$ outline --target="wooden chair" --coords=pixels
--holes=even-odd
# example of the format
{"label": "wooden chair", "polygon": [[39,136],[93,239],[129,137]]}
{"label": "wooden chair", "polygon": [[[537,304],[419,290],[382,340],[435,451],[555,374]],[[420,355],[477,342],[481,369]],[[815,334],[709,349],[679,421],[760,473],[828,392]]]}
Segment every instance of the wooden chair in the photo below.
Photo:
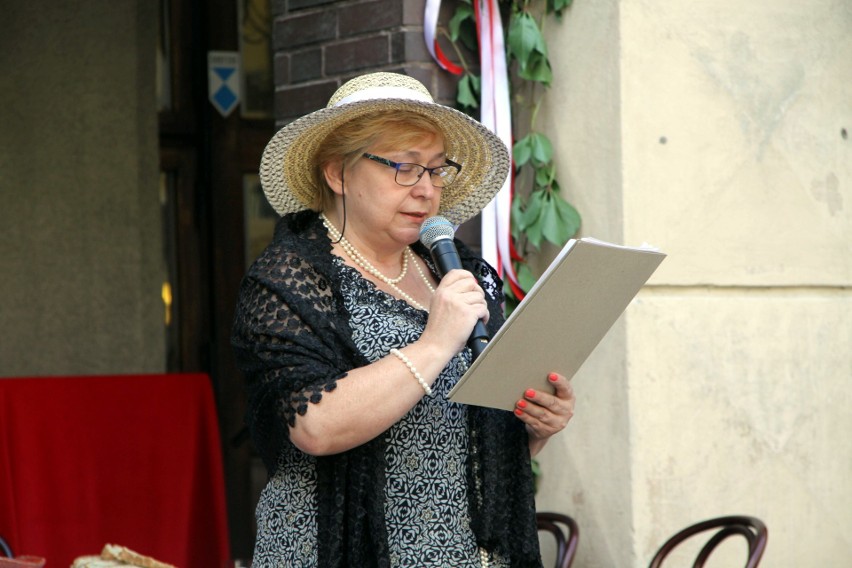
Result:
{"label": "wooden chair", "polygon": [[768,533],[766,525],[759,519],[749,516],[725,516],[696,523],[687,527],[670,537],[657,552],[650,563],[649,568],[660,568],[664,560],[677,546],[693,536],[712,529],[719,529],[706,543],[701,549],[694,563],[692,568],[702,568],[714,549],[723,541],[731,536],[740,535],[746,539],[748,546],[748,554],[745,568],[757,568],[767,544]]}
{"label": "wooden chair", "polygon": [[556,541],[556,558],[554,568],[569,568],[573,561],[578,544],[579,534],[579,529],[575,520],[569,516],[558,513],[548,512],[537,512],[536,516],[538,531],[550,533]]}

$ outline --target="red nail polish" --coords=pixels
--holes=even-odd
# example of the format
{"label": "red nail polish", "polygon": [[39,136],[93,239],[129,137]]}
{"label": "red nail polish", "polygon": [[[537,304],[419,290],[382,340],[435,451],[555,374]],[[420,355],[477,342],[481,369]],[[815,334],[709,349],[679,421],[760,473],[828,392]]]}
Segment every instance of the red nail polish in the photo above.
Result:
{"label": "red nail polish", "polygon": [[519,402],[518,400],[517,406],[521,408],[526,408],[527,404],[528,403],[524,400],[520,400]]}
{"label": "red nail polish", "polygon": [[519,416],[523,415],[523,411],[519,409],[515,409],[514,413],[518,416]]}
{"label": "red nail polish", "polygon": [[529,398],[534,398],[535,396],[535,390],[533,389],[528,389],[525,394],[526,397]]}
{"label": "red nail polish", "polygon": [[548,378],[551,382],[555,382],[558,380],[558,376],[554,373],[550,373],[548,376]]}

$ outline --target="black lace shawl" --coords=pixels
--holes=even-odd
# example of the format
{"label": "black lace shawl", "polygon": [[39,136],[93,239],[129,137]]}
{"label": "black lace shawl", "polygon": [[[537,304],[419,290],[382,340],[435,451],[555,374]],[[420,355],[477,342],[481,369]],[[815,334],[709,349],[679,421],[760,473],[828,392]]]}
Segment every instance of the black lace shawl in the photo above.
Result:
{"label": "black lace shawl", "polygon": [[[245,376],[248,396],[247,422],[253,441],[271,476],[275,473],[280,452],[293,451],[288,428],[315,403],[352,369],[369,364],[353,343],[327,233],[316,213],[308,211],[287,215],[278,221],[273,241],[252,266],[242,282],[232,338],[238,365]],[[472,526],[479,546],[504,554],[515,568],[541,567],[535,520],[534,492],[525,426],[509,412],[469,406],[470,453],[467,465]],[[384,519],[385,439],[382,435],[350,451],[317,458],[319,567],[390,567]],[[456,240],[463,266],[498,290],[489,300],[491,334],[503,323],[498,276],[488,264]],[[418,242],[412,248],[424,258],[429,252]]]}

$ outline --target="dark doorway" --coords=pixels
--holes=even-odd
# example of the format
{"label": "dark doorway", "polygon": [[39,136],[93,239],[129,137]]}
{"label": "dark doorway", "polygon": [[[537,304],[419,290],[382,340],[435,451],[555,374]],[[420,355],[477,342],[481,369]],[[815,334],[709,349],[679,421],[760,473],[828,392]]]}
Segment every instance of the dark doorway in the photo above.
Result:
{"label": "dark doorway", "polygon": [[[250,558],[254,539],[254,509],[258,488],[259,463],[242,431],[245,404],[241,379],[235,367],[228,339],[238,287],[247,264],[268,240],[273,218],[258,187],[257,173],[262,149],[273,132],[269,0],[161,0],[161,27],[158,62],[160,165],[160,196],[163,214],[164,258],[170,279],[162,287],[166,305],[168,370],[172,372],[202,371],[210,374],[217,399],[225,465],[232,553],[235,558]],[[210,52],[230,54],[241,68],[240,101],[228,113],[229,98],[217,99],[217,107],[208,98]]]}

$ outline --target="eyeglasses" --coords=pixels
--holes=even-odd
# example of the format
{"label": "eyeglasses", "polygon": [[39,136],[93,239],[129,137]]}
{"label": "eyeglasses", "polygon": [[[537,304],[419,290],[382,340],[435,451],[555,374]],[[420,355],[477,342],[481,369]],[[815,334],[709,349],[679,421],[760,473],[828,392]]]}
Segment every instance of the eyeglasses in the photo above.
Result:
{"label": "eyeglasses", "polygon": [[429,172],[431,182],[434,187],[441,188],[445,188],[454,182],[461,169],[461,165],[446,158],[446,164],[436,167],[430,168],[414,163],[399,163],[368,153],[364,153],[363,157],[395,169],[395,180],[397,184],[408,187],[417,184],[425,172]]}

